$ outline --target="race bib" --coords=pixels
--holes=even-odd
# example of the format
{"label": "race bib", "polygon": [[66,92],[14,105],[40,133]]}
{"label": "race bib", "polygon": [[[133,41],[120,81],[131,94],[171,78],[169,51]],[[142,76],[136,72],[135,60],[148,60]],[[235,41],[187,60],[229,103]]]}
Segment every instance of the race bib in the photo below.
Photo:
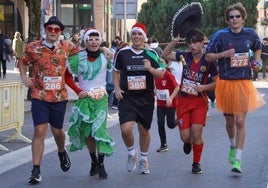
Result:
{"label": "race bib", "polygon": [[235,53],[233,57],[231,57],[230,66],[233,67],[244,67],[248,66],[249,60],[249,53]]}
{"label": "race bib", "polygon": [[170,96],[169,90],[167,89],[159,90],[158,88],[156,91],[156,96],[158,100],[167,100]]}
{"label": "race bib", "polygon": [[185,93],[197,96],[198,94],[198,93],[195,89],[196,84],[197,85],[200,85],[200,83],[197,83],[193,81],[187,79],[183,79],[183,82],[181,91],[185,92]]}
{"label": "race bib", "polygon": [[128,90],[142,90],[146,89],[146,76],[128,76],[127,78],[128,86]]}
{"label": "race bib", "polygon": [[62,77],[60,76],[56,77],[45,77],[43,78],[44,86],[45,90],[50,90],[48,91],[57,90],[61,90],[62,88]]}
{"label": "race bib", "polygon": [[92,98],[97,100],[103,98],[106,93],[107,93],[105,89],[101,87],[99,88],[94,88],[90,89],[89,93],[88,91],[88,96]]}

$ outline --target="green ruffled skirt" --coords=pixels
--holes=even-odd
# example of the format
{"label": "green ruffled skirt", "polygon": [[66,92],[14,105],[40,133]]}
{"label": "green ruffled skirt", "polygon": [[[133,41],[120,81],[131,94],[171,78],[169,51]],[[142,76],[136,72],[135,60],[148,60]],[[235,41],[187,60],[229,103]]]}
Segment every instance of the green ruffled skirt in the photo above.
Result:
{"label": "green ruffled skirt", "polygon": [[108,95],[105,95],[102,99],[98,100],[93,99],[89,97],[80,99],[74,103],[74,105],[72,108],[72,114],[70,118],[70,126],[68,130],[68,134],[71,144],[70,151],[82,150],[85,145],[86,147],[86,137],[94,137],[98,151],[108,156],[112,155],[114,151],[113,144],[114,146],[114,142],[109,135],[106,128],[107,122],[107,117],[108,105],[107,101],[108,99]]}

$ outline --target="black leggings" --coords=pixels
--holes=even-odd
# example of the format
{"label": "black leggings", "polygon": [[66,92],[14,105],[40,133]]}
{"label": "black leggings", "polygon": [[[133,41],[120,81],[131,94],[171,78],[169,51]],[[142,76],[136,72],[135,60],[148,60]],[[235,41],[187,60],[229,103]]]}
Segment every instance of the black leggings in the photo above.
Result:
{"label": "black leggings", "polygon": [[1,76],[1,71],[2,73],[1,69],[3,69],[3,77],[4,75],[5,77],[7,68],[6,63],[8,61],[4,60],[0,60],[1,64],[0,62],[0,78]]}
{"label": "black leggings", "polygon": [[168,127],[174,127],[175,122],[175,118],[176,108],[169,108],[159,107],[158,105],[157,110],[157,114],[158,130],[160,138],[161,144],[162,145],[166,144],[166,140],[165,123],[165,116],[166,118],[166,119]]}

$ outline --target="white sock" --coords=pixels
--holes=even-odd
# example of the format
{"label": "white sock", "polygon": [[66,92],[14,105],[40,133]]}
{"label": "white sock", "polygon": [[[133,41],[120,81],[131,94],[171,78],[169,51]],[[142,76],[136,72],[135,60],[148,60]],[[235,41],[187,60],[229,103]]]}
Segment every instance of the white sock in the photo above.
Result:
{"label": "white sock", "polygon": [[143,159],[147,161],[147,158],[148,152],[141,152],[140,156],[140,160]]}
{"label": "white sock", "polygon": [[235,147],[235,138],[229,138],[230,142],[230,147],[236,148]]}
{"label": "white sock", "polygon": [[242,151],[244,150],[240,149],[236,149],[236,159],[240,161],[241,161],[242,155]]}
{"label": "white sock", "polygon": [[136,147],[132,146],[128,148],[127,147],[128,153],[129,154],[131,155],[134,156],[136,151],[135,152],[135,148]]}

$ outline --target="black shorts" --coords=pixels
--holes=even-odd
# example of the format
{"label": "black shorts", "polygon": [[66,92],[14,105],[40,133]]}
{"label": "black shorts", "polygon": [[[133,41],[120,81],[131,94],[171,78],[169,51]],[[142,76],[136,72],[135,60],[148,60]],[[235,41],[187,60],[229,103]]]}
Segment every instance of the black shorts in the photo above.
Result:
{"label": "black shorts", "polygon": [[125,94],[123,95],[123,99],[120,100],[118,104],[119,116],[120,125],[121,125],[129,121],[135,121],[138,123],[142,124],[145,129],[150,129],[152,121],[155,102],[154,94],[150,93],[143,93],[141,94]]}
{"label": "black shorts", "polygon": [[62,129],[63,125],[66,108],[67,100],[66,101],[58,102],[48,102],[37,99],[32,99],[32,107],[31,112],[32,110],[32,115],[34,126],[45,123],[50,123],[51,126],[58,129]]}

